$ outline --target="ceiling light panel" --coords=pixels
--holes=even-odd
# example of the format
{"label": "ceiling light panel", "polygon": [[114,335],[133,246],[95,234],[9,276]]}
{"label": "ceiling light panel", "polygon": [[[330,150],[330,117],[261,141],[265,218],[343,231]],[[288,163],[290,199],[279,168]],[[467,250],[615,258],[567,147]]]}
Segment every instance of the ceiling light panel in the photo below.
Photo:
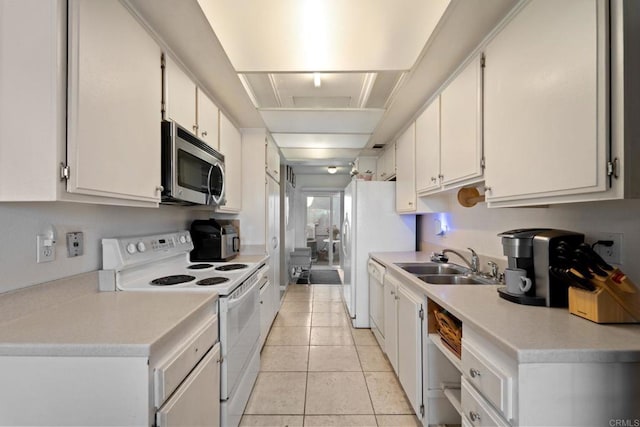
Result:
{"label": "ceiling light panel", "polygon": [[281,148],[281,153],[287,161],[298,161],[317,160],[321,159],[335,161],[339,160],[350,161],[354,160],[358,155],[360,151],[359,149],[331,149],[309,148]]}
{"label": "ceiling light panel", "polygon": [[413,66],[451,0],[352,0],[348,1],[340,0],[198,0],[200,5],[235,69],[240,72],[302,72],[408,70]]}
{"label": "ceiling light panel", "polygon": [[271,110],[259,110],[267,127],[273,133],[350,133],[367,134],[372,133],[383,114],[385,110],[377,109],[349,110],[291,110],[277,109]]}
{"label": "ceiling light panel", "polygon": [[272,133],[272,137],[280,148],[350,148],[359,149],[364,147],[370,138],[370,134],[312,134],[290,133]]}

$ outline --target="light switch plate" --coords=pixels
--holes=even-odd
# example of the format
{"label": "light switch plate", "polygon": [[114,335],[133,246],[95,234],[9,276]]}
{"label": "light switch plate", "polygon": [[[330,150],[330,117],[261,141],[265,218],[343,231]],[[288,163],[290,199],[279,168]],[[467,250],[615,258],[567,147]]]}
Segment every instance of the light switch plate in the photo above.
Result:
{"label": "light switch plate", "polygon": [[70,232],[66,234],[67,238],[68,257],[75,257],[83,255],[84,242],[83,241],[83,232]]}

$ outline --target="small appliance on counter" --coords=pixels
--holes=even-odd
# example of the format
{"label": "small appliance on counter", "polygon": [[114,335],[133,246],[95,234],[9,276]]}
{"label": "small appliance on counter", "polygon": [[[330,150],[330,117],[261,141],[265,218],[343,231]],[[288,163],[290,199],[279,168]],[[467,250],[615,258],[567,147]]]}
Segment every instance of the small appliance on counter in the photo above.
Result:
{"label": "small appliance on counter", "polygon": [[543,228],[530,228],[511,230],[498,234],[502,238],[503,252],[508,258],[508,267],[505,271],[505,286],[498,289],[500,297],[519,304],[554,307],[568,307],[568,283],[551,274],[551,268],[567,263],[559,249],[565,246],[574,247],[584,242],[584,234],[569,231]]}
{"label": "small appliance on counter", "polygon": [[195,246],[190,255],[191,261],[228,261],[234,258],[239,254],[240,246],[240,241],[236,227],[229,221],[210,219],[208,220],[195,220],[191,225],[190,232]]}

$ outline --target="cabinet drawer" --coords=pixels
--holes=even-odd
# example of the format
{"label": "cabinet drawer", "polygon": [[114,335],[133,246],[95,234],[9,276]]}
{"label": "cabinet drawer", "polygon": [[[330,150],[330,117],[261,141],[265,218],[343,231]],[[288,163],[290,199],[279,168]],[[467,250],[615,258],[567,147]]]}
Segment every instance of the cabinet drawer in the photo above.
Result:
{"label": "cabinet drawer", "polygon": [[503,419],[495,410],[470,384],[464,376],[461,382],[461,404],[464,422],[463,425],[467,424],[473,426],[478,426],[487,427],[491,426],[510,427],[510,424]]}
{"label": "cabinet drawer", "polygon": [[198,362],[216,342],[218,337],[218,317],[216,316],[213,321],[206,324],[200,329],[183,345],[179,348],[155,370],[155,404],[158,409],[162,404],[174,391]]}
{"label": "cabinet drawer", "polygon": [[476,346],[463,338],[462,353],[462,368],[463,376],[492,404],[508,419],[513,418],[513,379],[506,369],[499,366],[491,361],[496,359],[483,352]]}

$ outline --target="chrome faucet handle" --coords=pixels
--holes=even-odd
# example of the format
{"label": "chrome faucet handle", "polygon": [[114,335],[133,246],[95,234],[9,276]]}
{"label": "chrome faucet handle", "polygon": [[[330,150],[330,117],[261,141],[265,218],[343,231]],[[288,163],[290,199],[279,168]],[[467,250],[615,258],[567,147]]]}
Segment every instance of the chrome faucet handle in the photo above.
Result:
{"label": "chrome faucet handle", "polygon": [[472,272],[477,273],[479,272],[479,266],[480,262],[479,258],[477,254],[472,248],[468,248],[468,249],[471,253],[471,268]]}
{"label": "chrome faucet handle", "polygon": [[432,252],[431,256],[430,258],[432,262],[439,262],[444,263],[448,262],[448,257],[443,253],[445,252]]}
{"label": "chrome faucet handle", "polygon": [[490,266],[490,276],[495,279],[499,279],[499,269],[498,264],[492,261],[490,261],[486,264]]}

